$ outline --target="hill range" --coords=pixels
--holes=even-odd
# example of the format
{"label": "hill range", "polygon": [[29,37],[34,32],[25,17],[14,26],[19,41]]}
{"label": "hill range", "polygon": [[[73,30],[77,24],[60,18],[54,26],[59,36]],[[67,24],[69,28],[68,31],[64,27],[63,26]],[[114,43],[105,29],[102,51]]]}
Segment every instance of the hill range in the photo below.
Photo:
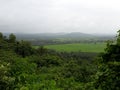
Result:
{"label": "hill range", "polygon": [[[42,40],[40,39],[44,40],[48,40],[51,39],[49,40],[54,39],[67,39],[65,40],[70,39],[74,40],[78,39],[76,40],[81,39],[79,40],[83,39],[81,40],[86,39],[101,39],[99,40],[104,39],[105,40],[110,39],[112,39],[116,36],[114,35],[99,34],[89,34],[77,32],[74,32],[70,33],[43,33],[33,34],[19,33],[14,33],[19,41],[20,40],[22,39],[23,40]],[[8,36],[10,34],[8,33],[4,33],[5,36]]]}

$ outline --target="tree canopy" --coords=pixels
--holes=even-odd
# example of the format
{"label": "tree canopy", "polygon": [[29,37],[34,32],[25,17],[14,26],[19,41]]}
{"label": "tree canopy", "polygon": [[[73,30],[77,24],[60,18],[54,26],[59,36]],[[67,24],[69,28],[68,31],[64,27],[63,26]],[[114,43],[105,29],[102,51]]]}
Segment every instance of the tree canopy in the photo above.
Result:
{"label": "tree canopy", "polygon": [[95,86],[97,89],[106,90],[120,90],[120,85],[119,87],[120,83],[120,69],[119,71],[120,65],[120,29],[118,32],[117,39],[111,42],[108,42],[107,44],[107,48],[106,46],[105,52],[100,55],[100,59],[98,61],[98,72],[96,73]]}
{"label": "tree canopy", "polygon": [[9,37],[4,36],[1,32],[0,35],[0,90],[120,90],[120,69],[119,71],[120,65],[120,29],[116,38],[116,39],[112,41],[109,41],[106,46],[105,51],[98,56],[94,61],[95,55],[89,53],[77,52],[66,53],[68,52],[59,52],[52,50],[47,49],[42,46],[37,49],[33,48],[31,44],[27,41],[23,41],[23,40],[20,41],[16,40],[16,36],[14,34],[10,34]]}

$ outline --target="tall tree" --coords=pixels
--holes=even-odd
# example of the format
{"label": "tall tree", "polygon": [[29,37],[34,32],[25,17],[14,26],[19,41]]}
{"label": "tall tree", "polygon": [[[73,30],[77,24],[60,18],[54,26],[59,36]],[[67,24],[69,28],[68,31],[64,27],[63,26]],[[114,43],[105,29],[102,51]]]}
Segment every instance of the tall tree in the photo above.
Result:
{"label": "tall tree", "polygon": [[14,43],[16,41],[16,37],[13,33],[9,35],[9,42]]}
{"label": "tall tree", "polygon": [[3,39],[3,35],[0,31],[0,40]]}
{"label": "tall tree", "polygon": [[21,40],[23,41],[19,42],[17,42],[15,48],[15,52],[23,57],[28,56],[32,54],[33,54],[33,49],[30,43],[26,41]]}
{"label": "tall tree", "polygon": [[117,39],[113,42],[108,42],[107,47],[108,48],[106,48],[104,53],[100,55],[100,59],[98,61],[98,72],[96,73],[96,77],[94,85],[95,85],[95,88],[102,90],[120,90],[120,29],[118,32]]}

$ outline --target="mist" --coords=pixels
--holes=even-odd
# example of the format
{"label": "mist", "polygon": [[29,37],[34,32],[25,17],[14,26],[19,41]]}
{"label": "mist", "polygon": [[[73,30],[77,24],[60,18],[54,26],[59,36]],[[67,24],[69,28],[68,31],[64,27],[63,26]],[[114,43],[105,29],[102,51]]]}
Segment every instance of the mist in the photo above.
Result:
{"label": "mist", "polygon": [[117,32],[118,29],[119,31],[120,25],[120,4],[119,6],[120,1],[118,0],[0,0],[0,32],[4,32],[21,33],[57,33],[64,32],[68,33],[73,32],[92,33],[109,34],[113,34]]}

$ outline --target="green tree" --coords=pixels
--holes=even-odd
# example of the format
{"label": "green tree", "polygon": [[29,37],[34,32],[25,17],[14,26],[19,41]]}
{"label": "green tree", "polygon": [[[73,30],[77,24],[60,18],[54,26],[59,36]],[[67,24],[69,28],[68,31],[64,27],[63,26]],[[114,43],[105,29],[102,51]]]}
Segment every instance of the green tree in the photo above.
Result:
{"label": "green tree", "polygon": [[0,40],[3,39],[3,35],[0,31]]}
{"label": "green tree", "polygon": [[36,50],[37,52],[37,54],[41,56],[42,55],[46,54],[47,53],[47,49],[42,46],[41,46]]}
{"label": "green tree", "polygon": [[12,66],[14,62],[17,57],[17,55],[13,52],[12,51],[0,50],[0,90],[13,90],[12,86],[13,88],[14,86],[13,85],[14,79],[15,78],[10,75],[11,67]]}
{"label": "green tree", "polygon": [[9,42],[11,43],[15,43],[16,39],[16,36],[14,34],[10,34],[9,37]]}
{"label": "green tree", "polygon": [[24,41],[22,40],[21,42],[17,42],[15,46],[15,52],[23,57],[28,56],[34,53],[34,51],[30,43],[26,41]]}
{"label": "green tree", "polygon": [[120,85],[119,87],[120,83],[120,29],[118,32],[117,39],[113,42],[108,42],[107,45],[107,49],[106,47],[105,52],[100,55],[98,62],[98,72],[96,74],[95,79],[96,77],[95,81],[94,86],[95,84],[95,88],[102,90],[120,90]]}

